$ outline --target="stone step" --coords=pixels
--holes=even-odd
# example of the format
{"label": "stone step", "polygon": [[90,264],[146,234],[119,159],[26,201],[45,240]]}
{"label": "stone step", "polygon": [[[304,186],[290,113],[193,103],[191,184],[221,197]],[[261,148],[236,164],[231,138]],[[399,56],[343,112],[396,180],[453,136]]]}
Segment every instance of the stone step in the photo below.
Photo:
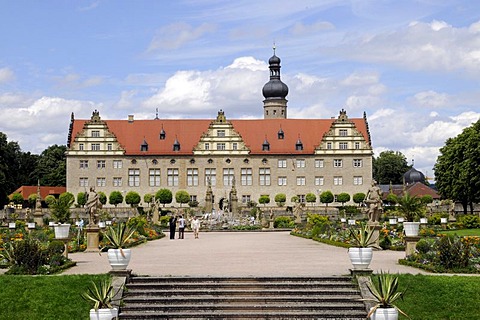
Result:
{"label": "stone step", "polygon": [[219,283],[223,282],[232,283],[301,283],[319,283],[336,282],[334,283],[344,282],[351,283],[351,277],[345,276],[312,277],[257,277],[253,278],[239,277],[149,277],[136,276],[131,278],[130,283],[141,283],[143,282],[152,283],[156,282],[161,283],[186,283],[190,282],[213,283]]}

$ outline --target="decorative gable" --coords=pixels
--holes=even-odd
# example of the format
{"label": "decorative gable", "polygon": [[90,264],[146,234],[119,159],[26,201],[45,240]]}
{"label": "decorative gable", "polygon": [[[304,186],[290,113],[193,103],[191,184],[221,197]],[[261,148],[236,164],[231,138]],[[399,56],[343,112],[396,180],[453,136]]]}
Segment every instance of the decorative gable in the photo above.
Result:
{"label": "decorative gable", "polygon": [[229,120],[228,122],[222,109],[218,113],[216,120],[212,121],[209,126],[207,132],[203,133],[198,143],[193,150],[194,155],[246,155],[250,153],[250,151],[245,144],[241,136],[234,128],[233,124]]}

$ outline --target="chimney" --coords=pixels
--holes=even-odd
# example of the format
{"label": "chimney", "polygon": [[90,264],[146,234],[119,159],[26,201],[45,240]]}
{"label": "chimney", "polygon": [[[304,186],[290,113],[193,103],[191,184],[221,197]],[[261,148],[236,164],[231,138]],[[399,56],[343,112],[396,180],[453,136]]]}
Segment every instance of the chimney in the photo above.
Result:
{"label": "chimney", "polygon": [[134,121],[134,115],[128,115],[128,121],[129,123],[133,123]]}

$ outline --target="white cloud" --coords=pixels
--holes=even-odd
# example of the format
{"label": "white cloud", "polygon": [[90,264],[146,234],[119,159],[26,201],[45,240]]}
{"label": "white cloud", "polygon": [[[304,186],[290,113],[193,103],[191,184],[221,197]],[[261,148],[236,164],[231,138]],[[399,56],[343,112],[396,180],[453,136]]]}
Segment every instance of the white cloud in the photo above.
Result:
{"label": "white cloud", "polygon": [[447,107],[451,105],[448,94],[442,93],[438,93],[433,90],[426,91],[420,92],[414,95],[413,99],[411,99],[412,104],[423,107],[438,108]]}
{"label": "white cloud", "polygon": [[14,72],[9,68],[7,67],[3,68],[0,68],[0,83],[6,83],[14,80],[15,78]]}
{"label": "white cloud", "polygon": [[194,27],[186,23],[182,22],[178,22],[161,28],[157,30],[156,34],[152,40],[147,51],[149,52],[154,51],[160,49],[165,49],[169,50],[181,48],[185,44],[193,41],[200,38],[206,34],[213,32],[216,28],[215,25],[208,23],[204,23],[198,26],[199,27]]}
{"label": "white cloud", "polygon": [[301,22],[296,22],[291,29],[291,33],[296,36],[298,36],[308,34],[321,32],[327,30],[331,30],[335,28],[333,24],[329,22],[323,21],[319,21],[308,25],[304,24]]}

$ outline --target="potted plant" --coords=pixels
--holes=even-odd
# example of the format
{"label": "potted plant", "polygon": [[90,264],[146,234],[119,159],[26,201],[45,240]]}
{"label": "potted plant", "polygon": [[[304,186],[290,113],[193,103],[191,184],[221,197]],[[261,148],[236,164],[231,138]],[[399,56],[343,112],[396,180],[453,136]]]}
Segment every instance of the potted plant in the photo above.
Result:
{"label": "potted plant", "polygon": [[82,294],[82,298],[90,302],[94,302],[94,305],[92,309],[90,309],[90,320],[110,320],[118,317],[118,308],[114,308],[112,304],[115,295],[113,286],[112,285],[111,279],[106,279],[102,281],[101,280],[98,284],[92,281],[92,285]]}
{"label": "potted plant", "polygon": [[398,284],[398,277],[387,273],[382,272],[377,275],[377,283],[371,282],[367,284],[367,288],[373,297],[364,299],[361,300],[376,303],[370,310],[367,316],[368,317],[373,320],[397,320],[399,312],[410,319],[411,318],[407,315],[395,305],[395,301],[403,298],[405,291],[399,291]]}
{"label": "potted plant", "polygon": [[60,195],[58,199],[53,199],[49,204],[50,214],[57,224],[54,225],[55,235],[56,239],[64,239],[69,237],[70,224],[66,223],[70,220],[70,208],[74,202],[75,198],[71,193],[65,192]]}
{"label": "potted plant", "polygon": [[107,227],[105,231],[104,235],[107,240],[108,244],[108,258],[111,266],[113,270],[126,270],[131,257],[131,250],[124,248],[128,240],[134,235],[135,229],[128,226],[125,222],[123,222]]}
{"label": "potted plant", "polygon": [[351,227],[349,228],[349,232],[352,246],[348,250],[348,254],[354,269],[367,269],[372,259],[373,255],[373,248],[372,248],[375,244],[375,238],[373,240],[374,228],[370,226],[365,223],[360,223],[359,228]]}
{"label": "potted plant", "polygon": [[404,231],[406,236],[418,236],[420,224],[417,220],[419,219],[424,205],[421,201],[421,199],[416,196],[411,196],[407,191],[398,201],[398,206],[397,210],[404,216],[406,221],[403,223]]}

